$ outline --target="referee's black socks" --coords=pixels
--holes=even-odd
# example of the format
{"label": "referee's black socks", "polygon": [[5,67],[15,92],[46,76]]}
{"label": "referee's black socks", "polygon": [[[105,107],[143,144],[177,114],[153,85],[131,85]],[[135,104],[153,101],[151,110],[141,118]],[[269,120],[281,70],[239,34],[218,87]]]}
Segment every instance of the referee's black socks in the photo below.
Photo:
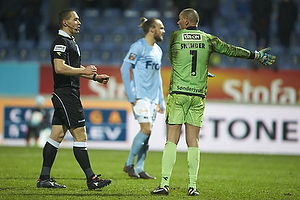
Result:
{"label": "referee's black socks", "polygon": [[51,168],[55,159],[60,143],[59,143],[55,141],[50,138],[49,138],[46,143],[43,149],[43,163],[42,170],[40,175],[40,179],[43,180],[49,179],[50,178],[50,174]]}
{"label": "referee's black socks", "polygon": [[74,142],[73,147],[73,149],[74,155],[77,161],[81,167],[85,174],[88,182],[91,181],[92,177],[95,175],[92,169],[91,168],[88,154],[87,150],[87,146],[86,142]]}

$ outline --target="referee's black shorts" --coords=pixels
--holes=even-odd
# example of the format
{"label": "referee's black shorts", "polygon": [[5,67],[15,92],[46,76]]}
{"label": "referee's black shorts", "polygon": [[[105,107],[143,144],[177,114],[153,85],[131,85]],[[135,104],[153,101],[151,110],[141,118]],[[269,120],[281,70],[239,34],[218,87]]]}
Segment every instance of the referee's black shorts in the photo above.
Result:
{"label": "referee's black shorts", "polygon": [[53,93],[51,98],[53,106],[54,106],[54,112],[52,121],[52,125],[66,125],[68,129],[73,128],[75,128],[85,126],[85,122],[84,113],[80,98],[80,94],[79,89],[78,89],[71,87],[62,87],[64,88],[59,88],[55,89]]}

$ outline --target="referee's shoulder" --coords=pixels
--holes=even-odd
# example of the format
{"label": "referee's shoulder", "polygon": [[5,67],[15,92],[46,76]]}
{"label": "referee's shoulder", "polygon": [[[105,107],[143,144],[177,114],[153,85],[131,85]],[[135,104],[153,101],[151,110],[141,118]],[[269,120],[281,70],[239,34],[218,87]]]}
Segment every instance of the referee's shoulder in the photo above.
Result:
{"label": "referee's shoulder", "polygon": [[60,35],[58,35],[54,38],[53,43],[59,44],[63,44],[67,45],[70,41],[71,40],[67,38]]}
{"label": "referee's shoulder", "polygon": [[57,35],[53,38],[53,42],[59,41],[63,40],[63,37],[61,35]]}

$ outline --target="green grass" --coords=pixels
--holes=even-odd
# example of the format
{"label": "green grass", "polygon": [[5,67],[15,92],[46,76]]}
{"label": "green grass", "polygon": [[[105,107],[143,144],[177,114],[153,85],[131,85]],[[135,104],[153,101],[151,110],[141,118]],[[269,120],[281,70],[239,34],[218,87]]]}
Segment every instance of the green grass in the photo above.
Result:
{"label": "green grass", "polygon": [[112,184],[100,190],[88,190],[85,181],[85,177],[73,155],[72,149],[59,149],[56,160],[53,166],[51,174],[58,183],[67,185],[67,189],[42,189],[36,187],[36,181],[40,173],[42,162],[42,149],[38,148],[8,147],[0,147],[0,199],[98,199],[184,199],[188,198],[201,199],[291,199],[300,199],[300,156],[264,155],[238,154],[218,154],[202,153],[197,188],[200,192],[200,197],[187,197],[187,188],[188,178],[187,174],[186,153],[178,153],[176,163],[174,167],[170,184],[170,192],[169,196],[152,196],[149,192],[159,185],[160,181],[161,161],[162,152],[149,152],[144,169],[159,179],[151,180],[132,179],[127,174],[122,171],[123,167],[128,155],[128,151],[89,150],[89,154],[92,167],[95,173],[101,173],[103,178],[112,178]]}

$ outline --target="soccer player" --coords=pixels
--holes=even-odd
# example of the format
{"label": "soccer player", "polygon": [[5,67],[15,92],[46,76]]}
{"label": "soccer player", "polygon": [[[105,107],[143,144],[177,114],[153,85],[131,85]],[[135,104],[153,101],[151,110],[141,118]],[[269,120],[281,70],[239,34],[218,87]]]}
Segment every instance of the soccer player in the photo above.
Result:
{"label": "soccer player", "polygon": [[60,29],[57,36],[54,40],[50,50],[52,67],[53,69],[54,91],[51,98],[54,108],[54,112],[52,122],[52,127],[51,134],[44,147],[43,152],[43,163],[41,173],[37,183],[37,188],[64,188],[67,186],[56,183],[49,175],[59,147],[66,134],[68,129],[74,138],[73,147],[73,151],[76,159],[86,176],[87,184],[88,188],[91,189],[101,188],[111,183],[110,179],[102,179],[95,175],[91,167],[87,150],[87,146],[86,142],[87,138],[83,108],[81,103],[79,90],[80,86],[80,77],[91,79],[100,83],[107,84],[109,76],[105,74],[97,75],[97,69],[93,64],[85,67],[81,65],[81,58],[79,48],[74,39],[73,35],[79,33],[81,22],[79,21],[79,17],[75,11],[71,9],[60,11],[59,16],[59,25]]}
{"label": "soccer player", "polygon": [[[165,107],[165,103],[163,95],[161,72],[161,67],[162,49],[155,43],[163,40],[163,35],[165,32],[163,23],[159,19],[153,18],[147,19],[142,16],[140,26],[146,36],[132,44],[122,64],[121,69],[122,78],[128,101],[131,103],[134,115],[140,125],[140,130],[135,137],[133,141],[127,161],[123,169],[130,177],[149,179],[157,179],[144,171],[144,164],[149,148],[149,139],[156,116],[157,112],[164,113]],[[134,166],[134,162],[136,156],[137,156],[136,169]],[[130,70],[132,70],[132,79],[130,82]]]}
{"label": "soccer player", "polygon": [[180,135],[182,124],[185,124],[186,141],[188,148],[187,156],[189,184],[188,185],[188,196],[198,196],[199,193],[196,187],[200,158],[199,143],[199,134],[204,112],[207,89],[208,65],[210,55],[215,52],[229,56],[247,59],[255,59],[265,65],[270,65],[274,62],[276,57],[266,53],[271,49],[264,49],[260,51],[252,52],[243,48],[237,47],[227,44],[214,36],[198,30],[199,15],[193,8],[183,9],[179,15],[178,25],[180,30],[171,33],[169,40],[168,49],[172,67],[170,82],[169,92],[167,100],[166,116],[167,130],[167,140],[164,149],[162,159],[161,181],[159,186],[150,193],[152,194],[169,195],[169,182],[171,177],[171,173],[176,160],[176,150]]}
{"label": "soccer player", "polygon": [[44,103],[45,99],[43,96],[39,95],[35,98],[36,107],[35,105],[35,107],[32,111],[30,118],[27,124],[28,128],[28,131],[25,138],[26,138],[27,146],[30,146],[30,140],[33,136],[35,140],[35,147],[38,143],[38,141],[41,131],[49,127],[50,123],[50,114],[48,110],[44,108]]}

